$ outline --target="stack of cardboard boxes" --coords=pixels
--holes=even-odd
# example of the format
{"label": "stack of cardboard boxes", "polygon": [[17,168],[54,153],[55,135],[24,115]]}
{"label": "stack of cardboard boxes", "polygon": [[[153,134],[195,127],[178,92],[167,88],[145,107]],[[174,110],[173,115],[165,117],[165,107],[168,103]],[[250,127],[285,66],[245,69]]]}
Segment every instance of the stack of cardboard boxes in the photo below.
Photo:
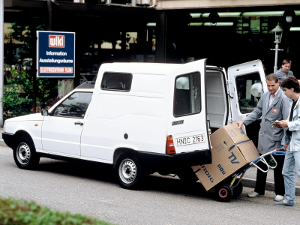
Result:
{"label": "stack of cardboard boxes", "polygon": [[254,144],[242,130],[235,124],[222,127],[216,131],[210,136],[212,149],[212,164],[201,165],[192,167],[198,178],[203,185],[207,191],[214,187],[219,183],[238,171],[238,170],[258,157],[260,156]]}

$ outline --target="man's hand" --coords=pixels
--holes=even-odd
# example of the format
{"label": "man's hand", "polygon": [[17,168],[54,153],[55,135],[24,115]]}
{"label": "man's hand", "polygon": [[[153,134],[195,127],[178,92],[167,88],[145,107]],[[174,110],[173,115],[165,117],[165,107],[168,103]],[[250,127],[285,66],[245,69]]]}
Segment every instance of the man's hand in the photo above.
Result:
{"label": "man's hand", "polygon": [[287,145],[283,145],[284,151],[287,151],[288,145],[287,143]]}
{"label": "man's hand", "polygon": [[287,121],[283,120],[281,120],[281,121],[273,123],[273,127],[277,127],[278,128],[282,127],[283,128],[287,128],[288,126],[288,125]]}
{"label": "man's hand", "polygon": [[244,121],[238,121],[233,124],[238,124],[239,128],[241,128],[244,123]]}

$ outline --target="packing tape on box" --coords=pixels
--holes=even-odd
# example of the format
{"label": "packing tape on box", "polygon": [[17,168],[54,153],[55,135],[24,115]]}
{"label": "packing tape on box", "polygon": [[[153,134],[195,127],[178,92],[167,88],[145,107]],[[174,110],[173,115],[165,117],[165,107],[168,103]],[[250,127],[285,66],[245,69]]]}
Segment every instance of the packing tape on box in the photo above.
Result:
{"label": "packing tape on box", "polygon": [[237,145],[239,145],[246,142],[251,141],[249,138],[248,140],[247,140],[240,142],[236,143],[229,148],[228,151],[230,151]]}
{"label": "packing tape on box", "polygon": [[252,140],[249,139],[241,142],[236,143],[236,145],[238,145]]}
{"label": "packing tape on box", "polygon": [[195,174],[201,170],[201,168],[197,169],[199,170],[194,171]]}

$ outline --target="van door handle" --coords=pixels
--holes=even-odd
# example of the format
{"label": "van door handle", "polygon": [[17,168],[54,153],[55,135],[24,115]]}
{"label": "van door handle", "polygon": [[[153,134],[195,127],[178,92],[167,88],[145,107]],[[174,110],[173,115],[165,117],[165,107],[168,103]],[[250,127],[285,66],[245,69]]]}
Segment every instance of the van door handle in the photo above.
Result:
{"label": "van door handle", "polygon": [[73,123],[76,125],[78,125],[82,126],[84,124],[82,122],[78,121]]}

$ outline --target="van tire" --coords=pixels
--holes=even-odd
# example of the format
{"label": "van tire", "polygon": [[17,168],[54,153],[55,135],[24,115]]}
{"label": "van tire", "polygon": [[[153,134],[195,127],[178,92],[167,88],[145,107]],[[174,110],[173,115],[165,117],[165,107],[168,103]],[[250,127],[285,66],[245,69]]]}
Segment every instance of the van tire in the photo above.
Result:
{"label": "van tire", "polygon": [[138,159],[135,155],[126,153],[119,157],[116,163],[115,171],[118,179],[118,181],[121,187],[127,189],[136,189],[141,186],[142,174],[142,168],[140,163]]}
{"label": "van tire", "polygon": [[13,149],[13,154],[14,160],[17,166],[22,169],[34,169],[38,164],[40,160],[40,158],[37,154],[33,142],[31,138],[26,136],[22,136],[17,139],[16,144]]}

